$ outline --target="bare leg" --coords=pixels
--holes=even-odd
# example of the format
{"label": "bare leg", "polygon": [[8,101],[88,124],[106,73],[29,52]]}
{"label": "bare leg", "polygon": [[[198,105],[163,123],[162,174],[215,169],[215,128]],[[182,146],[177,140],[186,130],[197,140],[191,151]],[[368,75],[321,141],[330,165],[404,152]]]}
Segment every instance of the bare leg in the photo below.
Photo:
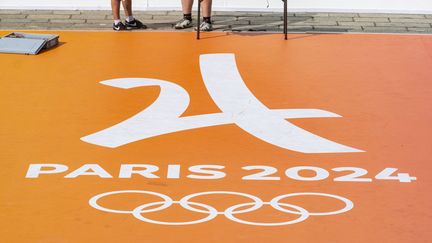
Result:
{"label": "bare leg", "polygon": [[120,0],[111,0],[112,12],[114,21],[115,20],[119,20],[120,18]]}
{"label": "bare leg", "polygon": [[127,16],[132,16],[132,0],[122,0],[122,2],[126,17]]}
{"label": "bare leg", "polygon": [[212,5],[212,0],[204,0],[202,3],[202,11],[203,17],[211,17]]}
{"label": "bare leg", "polygon": [[183,0],[181,1],[182,3],[182,8],[183,14],[191,14],[192,10],[193,0]]}
{"label": "bare leg", "polygon": [[[203,1],[202,2],[202,7],[203,7],[202,11],[203,13],[203,17],[209,17],[211,16],[212,4],[212,0],[205,0]],[[192,11],[192,7],[194,0],[182,0],[182,6],[183,14],[190,14]]]}

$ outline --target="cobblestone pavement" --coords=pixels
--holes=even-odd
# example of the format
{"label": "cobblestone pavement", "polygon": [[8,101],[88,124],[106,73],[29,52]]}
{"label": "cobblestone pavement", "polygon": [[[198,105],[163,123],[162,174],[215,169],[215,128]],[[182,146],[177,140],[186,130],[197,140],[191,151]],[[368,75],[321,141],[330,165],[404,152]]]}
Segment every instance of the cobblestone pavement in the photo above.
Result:
{"label": "cobblestone pavement", "polygon": [[[418,14],[395,14],[355,13],[289,13],[289,32],[364,32],[387,33],[423,33],[432,34],[432,15]],[[112,16],[110,11],[84,11],[74,10],[70,11],[44,10],[0,10],[0,29],[24,29],[93,30],[111,30]],[[213,17],[214,26],[217,31],[256,31],[281,32],[283,27],[283,13],[267,12],[225,12],[215,11]],[[150,31],[171,31],[174,23],[181,17],[181,13],[177,11],[135,11],[134,16],[148,25]],[[192,28],[184,31],[193,31]]]}

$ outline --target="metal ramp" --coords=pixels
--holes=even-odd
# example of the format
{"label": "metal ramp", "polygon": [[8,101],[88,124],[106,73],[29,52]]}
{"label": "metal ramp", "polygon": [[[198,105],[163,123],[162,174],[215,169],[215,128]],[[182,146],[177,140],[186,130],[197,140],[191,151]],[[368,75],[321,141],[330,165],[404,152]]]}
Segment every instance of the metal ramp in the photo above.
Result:
{"label": "metal ramp", "polygon": [[58,45],[58,41],[59,37],[58,35],[46,34],[32,34],[24,33],[14,32],[0,38],[0,53],[26,54],[30,54],[35,55],[39,53],[43,49],[48,49],[54,46]]}

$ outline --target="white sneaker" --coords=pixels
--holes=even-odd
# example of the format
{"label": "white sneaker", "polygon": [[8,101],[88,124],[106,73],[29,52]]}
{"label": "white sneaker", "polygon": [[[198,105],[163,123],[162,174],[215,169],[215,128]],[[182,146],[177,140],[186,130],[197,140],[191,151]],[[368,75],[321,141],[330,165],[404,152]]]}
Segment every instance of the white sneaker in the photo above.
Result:
{"label": "white sneaker", "polygon": [[184,18],[182,19],[175,24],[174,28],[177,29],[184,29],[192,27],[192,21]]}
{"label": "white sneaker", "polygon": [[213,24],[204,21],[204,22],[201,23],[200,27],[200,31],[211,31],[213,30],[212,25]]}

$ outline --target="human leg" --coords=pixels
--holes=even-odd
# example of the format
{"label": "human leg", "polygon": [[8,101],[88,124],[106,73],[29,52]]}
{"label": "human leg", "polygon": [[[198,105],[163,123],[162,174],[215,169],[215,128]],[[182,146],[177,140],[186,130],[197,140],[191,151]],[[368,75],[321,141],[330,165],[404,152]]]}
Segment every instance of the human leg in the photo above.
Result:
{"label": "human leg", "polygon": [[204,18],[208,18],[211,17],[212,5],[212,0],[203,0],[202,3],[202,13]]}
{"label": "human leg", "polygon": [[132,17],[133,19],[132,8],[132,0],[122,0],[122,4],[124,9],[125,15],[128,18]]}
{"label": "human leg", "polygon": [[193,0],[184,0],[180,1],[182,2],[182,10],[183,14],[191,14],[192,10],[193,2]]}
{"label": "human leg", "polygon": [[192,12],[193,0],[183,0],[181,1],[182,5],[183,18],[175,24],[174,28],[177,29],[183,29],[187,28],[192,27]]}
{"label": "human leg", "polygon": [[113,25],[113,29],[117,31],[124,30],[126,29],[126,26],[121,22],[120,15],[120,1],[122,0],[111,0],[111,4],[113,17],[114,21]]}
{"label": "human leg", "polygon": [[120,0],[111,0],[112,13],[114,21],[115,20],[120,20]]}
{"label": "human leg", "polygon": [[202,9],[203,21],[199,27],[201,31],[211,31],[213,30],[212,25],[211,18],[212,4],[212,0],[203,0],[202,3]]}
{"label": "human leg", "polygon": [[127,28],[132,29],[145,29],[148,27],[141,22],[133,17],[132,4],[132,0],[122,0],[122,4],[125,12],[126,18],[125,24]]}

